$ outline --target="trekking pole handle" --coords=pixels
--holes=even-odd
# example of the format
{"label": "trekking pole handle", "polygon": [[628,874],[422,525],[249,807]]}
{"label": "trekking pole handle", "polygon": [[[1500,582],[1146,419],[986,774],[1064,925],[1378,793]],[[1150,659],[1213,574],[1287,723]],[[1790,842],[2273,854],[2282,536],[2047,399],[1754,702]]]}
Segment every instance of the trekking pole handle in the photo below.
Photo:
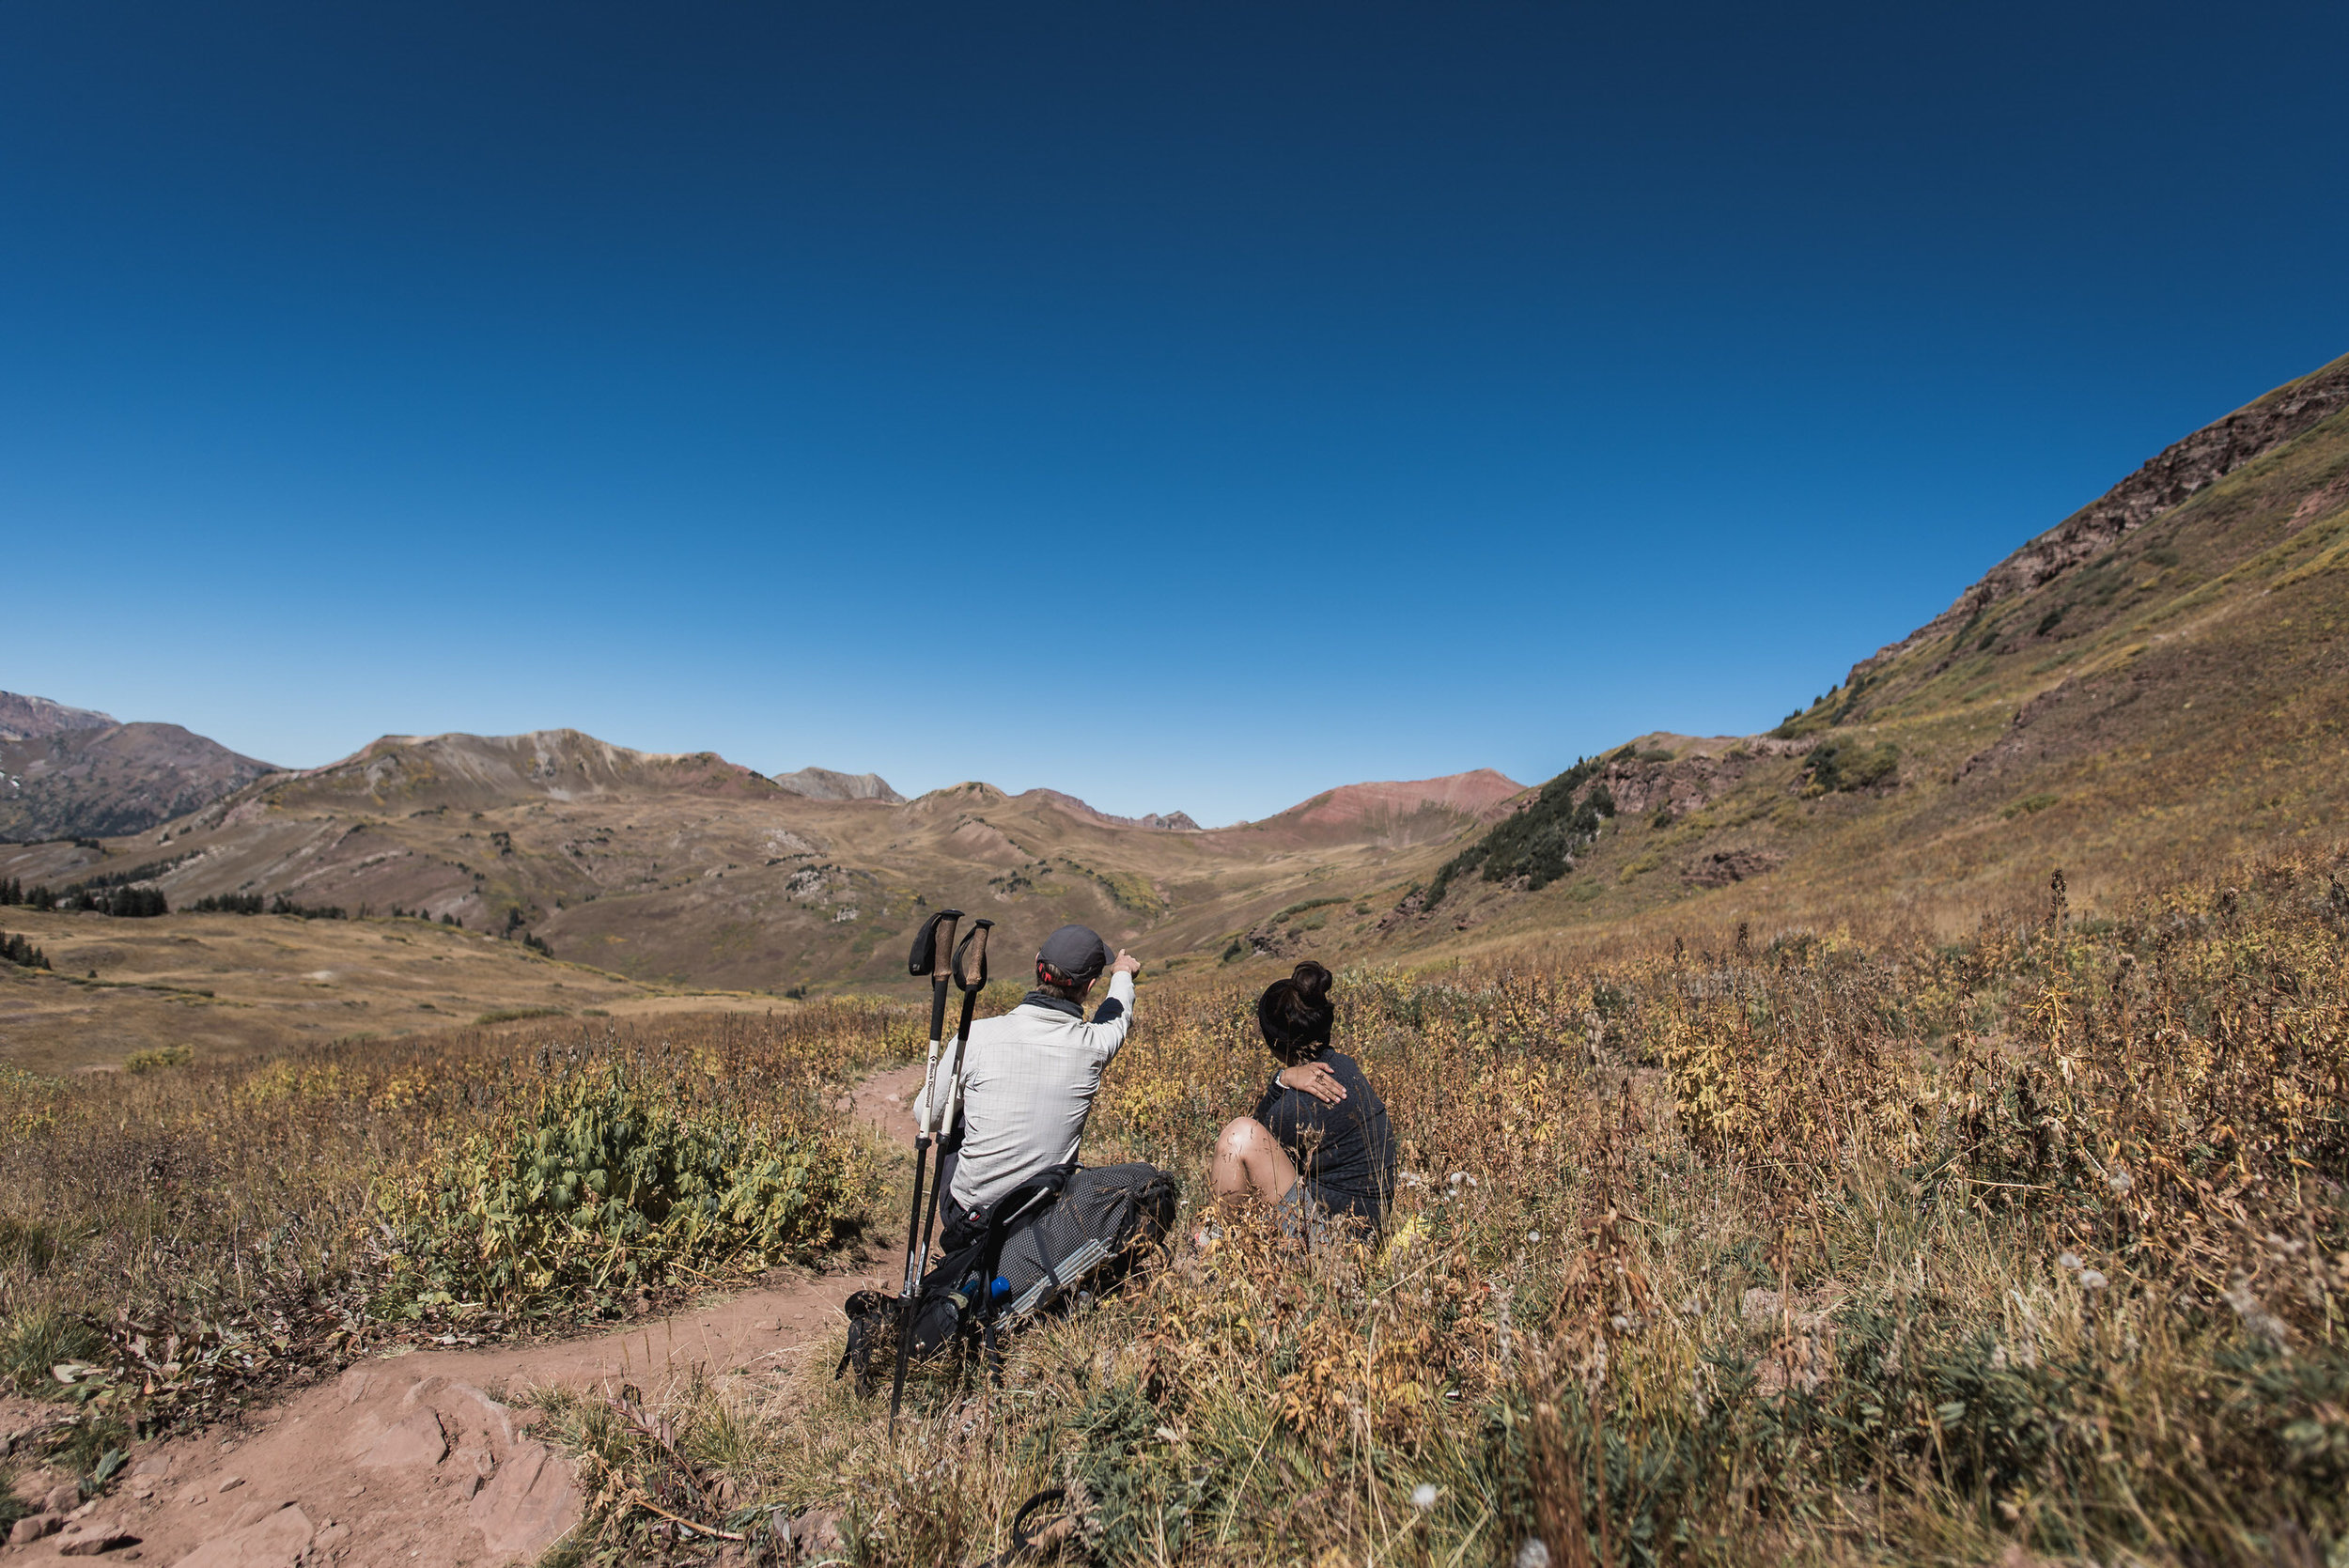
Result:
{"label": "trekking pole handle", "polygon": [[940,1128],[937,1111],[938,1061],[944,1032],[949,976],[947,967],[935,963],[941,953],[951,955],[960,910],[946,909],[934,916],[928,925],[936,931],[936,946],[931,950],[929,970],[933,983],[930,1034],[920,1118],[917,1122],[917,1144],[926,1144]]}
{"label": "trekking pole handle", "polygon": [[972,928],[953,954],[954,981],[965,993],[975,993],[985,987],[988,978],[987,948],[988,933],[994,923],[983,918],[975,921]]}

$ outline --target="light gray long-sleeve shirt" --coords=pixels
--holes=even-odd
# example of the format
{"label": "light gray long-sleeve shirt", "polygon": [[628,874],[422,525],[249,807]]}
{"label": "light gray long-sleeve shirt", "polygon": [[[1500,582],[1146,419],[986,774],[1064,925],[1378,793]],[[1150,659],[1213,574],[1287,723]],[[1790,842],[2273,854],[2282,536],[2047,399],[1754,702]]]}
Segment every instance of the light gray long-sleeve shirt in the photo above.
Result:
{"label": "light gray long-sleeve shirt", "polygon": [[[950,1196],[966,1213],[986,1207],[1031,1177],[1053,1166],[1077,1160],[1091,1106],[1105,1069],[1122,1046],[1131,1026],[1135,986],[1130,974],[1112,974],[1106,998],[1092,1022],[1055,1007],[1027,1001],[1000,1017],[973,1022],[965,1053],[962,1114],[965,1136],[950,1186]],[[921,1095],[913,1108],[918,1121],[925,1111]]]}

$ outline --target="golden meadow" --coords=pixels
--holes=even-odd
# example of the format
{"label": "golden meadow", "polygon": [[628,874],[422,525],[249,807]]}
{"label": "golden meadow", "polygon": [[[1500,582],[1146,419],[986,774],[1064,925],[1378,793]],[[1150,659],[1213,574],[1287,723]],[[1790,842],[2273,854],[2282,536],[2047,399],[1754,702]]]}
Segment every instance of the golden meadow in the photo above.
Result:
{"label": "golden meadow", "polygon": [[[2349,1564],[2348,1173],[2349,901],[2338,855],[2290,854],[2077,913],[2059,886],[1953,941],[1852,918],[1800,930],[1688,932],[1661,943],[1341,976],[1339,1033],[1392,1109],[1406,1175],[1386,1236],[1304,1258],[1244,1224],[1091,1311],[1019,1335],[999,1386],[949,1361],[917,1374],[894,1449],[877,1408],[829,1378],[839,1338],[796,1369],[642,1389],[623,1404],[543,1392],[594,1499],[573,1560],[772,1555],[771,1522],[815,1507],[838,1511],[855,1563],[974,1562],[1003,1548],[1019,1502],[1045,1485],[1070,1489],[1077,1553],[1105,1563],[1559,1563],[1828,1561]],[[843,1094],[864,1073],[918,1053],[923,1018],[906,1007],[840,1001],[759,1017],[554,1021],[405,1045],[358,1044],[263,1062],[0,1086],[0,1375],[59,1399],[48,1448],[94,1466],[132,1428],[204,1418],[394,1340],[468,1342],[652,1310],[682,1292],[897,1243],[904,1164],[848,1125]],[[1251,1106],[1269,1066],[1252,1025],[1256,975],[1144,981],[1137,1030],[1095,1110],[1088,1158],[1152,1158],[1200,1194],[1215,1129]]]}

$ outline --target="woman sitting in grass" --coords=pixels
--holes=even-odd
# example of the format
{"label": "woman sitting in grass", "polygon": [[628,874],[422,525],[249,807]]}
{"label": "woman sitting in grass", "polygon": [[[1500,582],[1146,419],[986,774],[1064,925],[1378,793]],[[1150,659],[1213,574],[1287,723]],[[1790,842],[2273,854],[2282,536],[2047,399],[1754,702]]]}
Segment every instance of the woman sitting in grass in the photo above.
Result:
{"label": "woman sitting in grass", "polygon": [[1258,1198],[1270,1205],[1284,1234],[1297,1236],[1318,1233],[1326,1220],[1375,1228],[1382,1221],[1393,1186],[1395,1160],[1388,1110],[1354,1060],[1330,1046],[1335,1012],[1329,999],[1333,977],[1325,966],[1308,959],[1262,993],[1256,1014],[1267,1047],[1281,1063],[1251,1117],[1237,1118],[1221,1130],[1210,1170],[1219,1206],[1232,1212]]}

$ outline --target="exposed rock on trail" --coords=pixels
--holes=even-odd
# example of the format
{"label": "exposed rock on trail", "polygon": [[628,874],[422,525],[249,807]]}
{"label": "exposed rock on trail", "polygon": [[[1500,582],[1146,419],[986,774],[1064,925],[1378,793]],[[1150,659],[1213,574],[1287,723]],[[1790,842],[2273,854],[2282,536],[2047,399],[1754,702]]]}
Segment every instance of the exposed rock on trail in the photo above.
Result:
{"label": "exposed rock on trail", "polygon": [[[0,1564],[34,1563],[90,1555],[185,1568],[314,1568],[320,1564],[496,1567],[534,1562],[581,1520],[583,1503],[567,1457],[535,1435],[537,1415],[505,1401],[551,1383],[607,1392],[700,1366],[718,1375],[776,1366],[818,1345],[845,1297],[858,1287],[888,1288],[870,1269],[740,1292],[597,1339],[403,1354],[366,1360],[234,1428],[219,1428],[139,1449],[113,1493],[75,1508],[69,1477],[19,1480],[40,1490],[41,1523],[0,1549]],[[910,1102],[923,1074],[918,1063],[868,1078],[852,1094],[854,1111],[891,1140],[910,1140]]]}

